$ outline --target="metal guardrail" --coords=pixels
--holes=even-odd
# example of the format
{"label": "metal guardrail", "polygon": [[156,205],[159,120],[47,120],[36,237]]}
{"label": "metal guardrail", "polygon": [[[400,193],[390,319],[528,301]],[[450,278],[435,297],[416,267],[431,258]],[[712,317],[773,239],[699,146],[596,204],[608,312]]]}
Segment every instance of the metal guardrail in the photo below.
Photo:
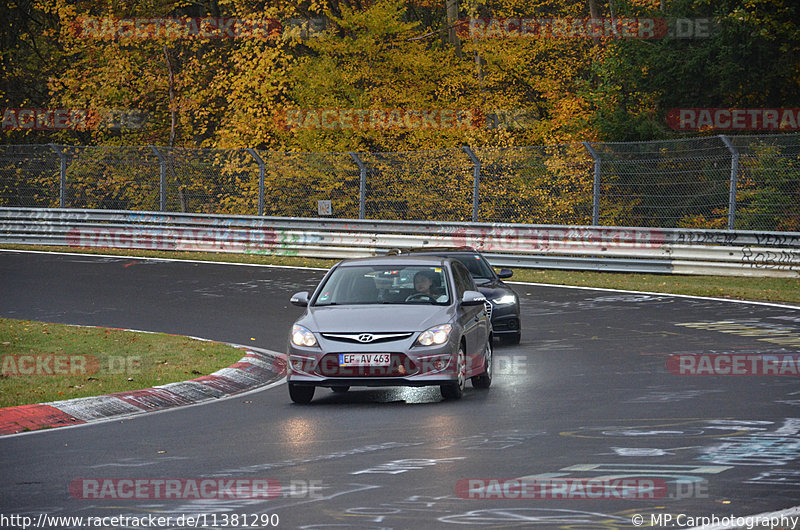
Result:
{"label": "metal guardrail", "polygon": [[800,277],[800,232],[763,232],[745,231],[472,223],[294,218],[99,210],[16,208],[0,208],[0,244],[51,245],[85,248],[146,249],[172,251],[201,251],[330,258],[364,257],[384,253],[390,249],[426,246],[470,246],[480,249],[495,266],[627,272],[716,275]]}

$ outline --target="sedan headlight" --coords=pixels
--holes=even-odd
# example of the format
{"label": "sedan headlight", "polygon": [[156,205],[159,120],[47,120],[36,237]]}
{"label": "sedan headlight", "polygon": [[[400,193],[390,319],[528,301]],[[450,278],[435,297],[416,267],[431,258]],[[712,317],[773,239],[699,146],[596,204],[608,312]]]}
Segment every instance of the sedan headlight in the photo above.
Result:
{"label": "sedan headlight", "polygon": [[304,327],[299,325],[295,324],[292,329],[291,339],[293,344],[297,346],[301,346],[312,347],[317,345],[317,341],[313,333]]}
{"label": "sedan headlight", "polygon": [[417,343],[424,346],[445,344],[448,340],[453,327],[449,324],[445,324],[430,328],[422,333],[417,340]]}
{"label": "sedan headlight", "polygon": [[511,294],[508,294],[492,300],[496,305],[508,305],[515,304],[517,299],[515,295]]}

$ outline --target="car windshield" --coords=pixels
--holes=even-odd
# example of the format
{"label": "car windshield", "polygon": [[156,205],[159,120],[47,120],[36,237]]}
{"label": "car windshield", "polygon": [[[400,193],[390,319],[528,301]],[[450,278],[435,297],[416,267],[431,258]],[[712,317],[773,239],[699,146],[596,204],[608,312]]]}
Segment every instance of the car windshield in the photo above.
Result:
{"label": "car windshield", "polygon": [[466,266],[476,283],[480,284],[488,282],[494,279],[494,273],[486,261],[479,255],[474,255],[461,254],[453,256]]}
{"label": "car windshield", "polygon": [[445,305],[450,303],[450,294],[444,268],[433,266],[360,266],[341,266],[334,270],[323,285],[313,305],[318,306],[364,304],[438,304]]}

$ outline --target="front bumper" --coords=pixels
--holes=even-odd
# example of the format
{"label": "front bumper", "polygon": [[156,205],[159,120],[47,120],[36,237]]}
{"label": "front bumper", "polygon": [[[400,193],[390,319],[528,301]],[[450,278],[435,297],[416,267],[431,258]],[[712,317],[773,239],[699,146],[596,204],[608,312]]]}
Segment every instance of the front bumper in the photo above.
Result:
{"label": "front bumper", "polygon": [[[456,364],[457,346],[449,342],[441,346],[398,348],[387,347],[389,344],[361,345],[345,345],[338,343],[331,349],[298,347],[290,343],[287,360],[287,380],[293,384],[329,387],[338,386],[419,386],[438,385],[457,381]],[[339,353],[388,353],[391,357],[389,366],[339,366]]]}
{"label": "front bumper", "polygon": [[499,305],[493,304],[492,313],[492,328],[495,336],[512,335],[518,335],[521,331],[521,327],[519,315],[519,310],[518,306],[512,304],[504,305]]}

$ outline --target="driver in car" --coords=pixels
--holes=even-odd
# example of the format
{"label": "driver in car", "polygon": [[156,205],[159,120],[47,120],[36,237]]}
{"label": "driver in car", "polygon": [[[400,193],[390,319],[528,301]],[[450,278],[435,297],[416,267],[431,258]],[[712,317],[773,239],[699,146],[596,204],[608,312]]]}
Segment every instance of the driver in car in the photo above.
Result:
{"label": "driver in car", "polygon": [[433,273],[426,271],[419,271],[414,278],[414,286],[416,293],[411,296],[422,295],[427,295],[431,300],[438,301],[443,294],[438,286],[434,286],[434,281],[439,279],[432,277]]}

